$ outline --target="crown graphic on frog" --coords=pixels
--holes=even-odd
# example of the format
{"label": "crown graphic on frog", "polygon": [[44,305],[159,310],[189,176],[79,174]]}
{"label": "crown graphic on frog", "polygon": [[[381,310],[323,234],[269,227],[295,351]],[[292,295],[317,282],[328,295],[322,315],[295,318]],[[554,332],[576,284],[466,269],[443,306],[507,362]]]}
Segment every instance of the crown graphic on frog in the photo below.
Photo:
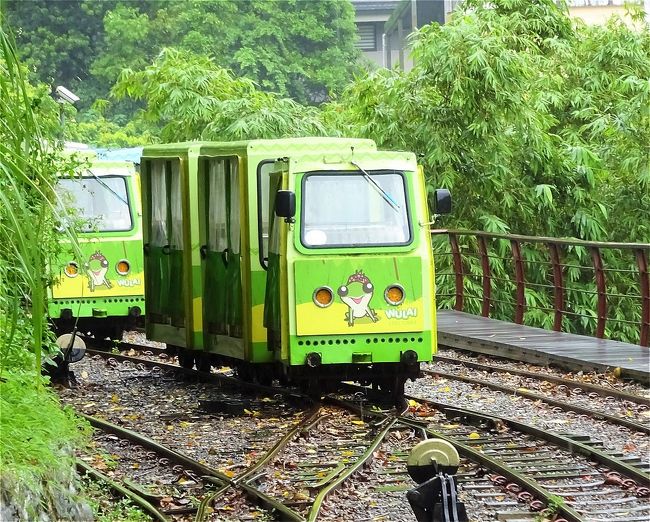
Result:
{"label": "crown graphic on frog", "polygon": [[107,258],[100,252],[102,251],[97,250],[96,252],[91,255],[89,259],[90,261],[95,260],[103,261]]}
{"label": "crown graphic on frog", "polygon": [[352,284],[350,283],[358,282],[364,285],[370,282],[369,278],[365,275],[364,275],[362,270],[357,270],[354,274],[350,275],[347,281],[347,285]]}

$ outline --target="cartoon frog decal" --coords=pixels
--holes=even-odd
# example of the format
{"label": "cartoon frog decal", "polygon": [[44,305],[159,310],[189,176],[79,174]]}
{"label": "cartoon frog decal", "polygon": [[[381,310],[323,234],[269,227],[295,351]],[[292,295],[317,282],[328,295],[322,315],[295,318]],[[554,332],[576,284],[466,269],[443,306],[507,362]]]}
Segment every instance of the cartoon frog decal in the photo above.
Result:
{"label": "cartoon frog decal", "polygon": [[359,319],[365,317],[369,317],[373,322],[377,322],[378,318],[375,312],[369,305],[373,296],[374,286],[366,275],[364,275],[362,270],[358,270],[353,274],[349,276],[346,284],[339,287],[337,292],[342,301],[349,307],[345,317],[349,326],[353,326],[355,318]]}
{"label": "cartoon frog decal", "polygon": [[90,291],[94,291],[97,286],[105,285],[109,290],[112,286],[110,282],[106,277],[106,274],[108,270],[109,263],[105,256],[99,251],[97,251],[91,255],[87,264],[87,270],[89,278],[88,283]]}

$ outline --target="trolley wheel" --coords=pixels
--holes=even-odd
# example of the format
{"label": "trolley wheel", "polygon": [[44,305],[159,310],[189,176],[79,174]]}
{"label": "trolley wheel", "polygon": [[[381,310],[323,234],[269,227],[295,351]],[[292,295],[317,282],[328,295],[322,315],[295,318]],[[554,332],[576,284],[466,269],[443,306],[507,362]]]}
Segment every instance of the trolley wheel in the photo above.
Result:
{"label": "trolley wheel", "polygon": [[188,369],[192,369],[194,365],[194,361],[195,357],[193,352],[184,348],[179,348],[178,355],[178,360],[181,367]]}
{"label": "trolley wheel", "polygon": [[198,353],[195,357],[196,366],[199,371],[210,373],[212,365],[211,364],[210,355],[206,353]]}
{"label": "trolley wheel", "polygon": [[248,382],[252,382],[255,377],[255,372],[251,364],[246,362],[242,362],[236,367],[237,376],[241,379]]}
{"label": "trolley wheel", "polygon": [[120,341],[122,340],[124,330],[123,326],[120,322],[119,324],[108,325],[104,325],[96,327],[91,330],[96,339],[103,340],[107,338],[111,340],[115,340]]}
{"label": "trolley wheel", "polygon": [[256,381],[260,384],[264,386],[272,386],[273,382],[273,375],[270,369],[264,368],[260,368],[256,373]]}
{"label": "trolley wheel", "polygon": [[318,378],[312,377],[301,382],[300,385],[301,390],[313,400],[318,401],[322,398],[323,390],[322,384]]}

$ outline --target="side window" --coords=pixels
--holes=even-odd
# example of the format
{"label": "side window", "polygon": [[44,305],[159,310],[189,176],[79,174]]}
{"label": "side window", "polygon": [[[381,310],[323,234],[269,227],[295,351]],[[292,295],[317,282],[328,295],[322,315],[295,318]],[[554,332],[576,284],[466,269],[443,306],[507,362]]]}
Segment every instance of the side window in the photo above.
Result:
{"label": "side window", "polygon": [[180,162],[176,161],[172,161],[170,165],[171,169],[171,190],[170,195],[171,209],[171,242],[171,248],[175,250],[183,250],[183,223],[182,198],[180,168]]}
{"label": "side window", "polygon": [[163,160],[153,160],[151,164],[151,235],[150,239],[151,245],[161,247],[168,244],[167,221],[167,181],[166,170],[167,162]]}
{"label": "side window", "polygon": [[209,197],[208,202],[208,250],[215,252],[223,252],[228,246],[227,231],[226,206],[224,200],[224,194],[226,194],[226,160],[220,159],[212,159],[209,161],[208,174]]}
{"label": "side window", "polygon": [[240,241],[241,237],[240,228],[240,209],[239,190],[238,167],[238,163],[235,158],[229,161],[229,189],[230,201],[228,206],[229,210],[229,244],[232,255],[239,255],[240,251]]}
{"label": "side window", "polygon": [[259,163],[257,170],[257,178],[258,228],[259,254],[260,265],[266,270],[268,267],[269,220],[270,210],[269,196],[270,174],[273,169],[275,160],[265,160]]}

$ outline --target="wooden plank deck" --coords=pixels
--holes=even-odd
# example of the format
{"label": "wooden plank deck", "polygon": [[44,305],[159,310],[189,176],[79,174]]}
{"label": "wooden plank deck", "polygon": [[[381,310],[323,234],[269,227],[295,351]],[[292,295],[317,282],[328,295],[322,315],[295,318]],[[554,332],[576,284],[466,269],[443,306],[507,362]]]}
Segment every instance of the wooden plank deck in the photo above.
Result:
{"label": "wooden plank deck", "polygon": [[450,310],[438,310],[438,343],[443,346],[470,349],[475,351],[543,365],[551,364],[573,371],[610,371],[616,368],[621,368],[621,376],[641,381],[644,385],[650,385],[650,349],[633,344],[535,328]]}

